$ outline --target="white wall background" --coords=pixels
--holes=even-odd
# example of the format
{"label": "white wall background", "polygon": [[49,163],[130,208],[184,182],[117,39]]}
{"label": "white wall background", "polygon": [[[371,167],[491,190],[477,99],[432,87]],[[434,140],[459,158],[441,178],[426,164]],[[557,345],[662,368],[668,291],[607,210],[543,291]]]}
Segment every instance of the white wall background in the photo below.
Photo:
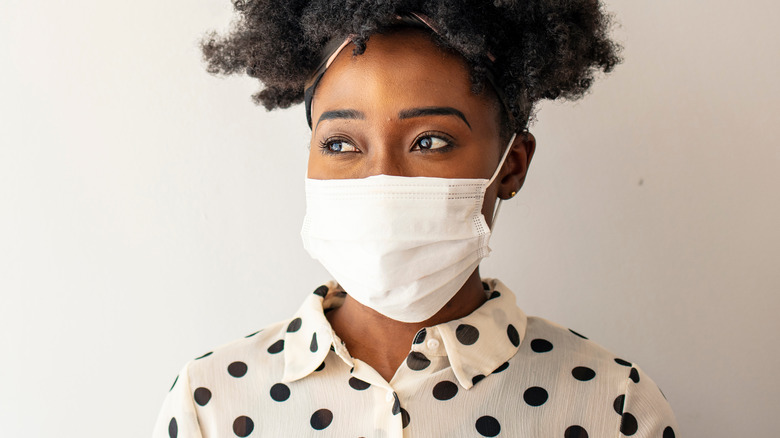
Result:
{"label": "white wall background", "polygon": [[[204,30],[225,28],[231,17],[228,0],[38,1],[3,0],[0,4],[0,437],[148,437],[161,402],[179,369],[187,360],[293,313],[306,294],[329,277],[301,249],[298,231],[304,212],[303,185],[308,131],[301,107],[269,114],[248,100],[257,85],[245,78],[216,79],[204,73],[196,43]],[[766,437],[777,430],[780,401],[780,230],[780,84],[780,33],[776,24],[780,4],[771,0],[608,1],[621,24],[614,35],[625,44],[625,63],[578,104],[545,104],[533,131],[539,144],[524,191],[504,207],[493,245],[494,255],[483,264],[483,275],[499,277],[514,289],[524,310],[573,328],[641,366],[664,390],[678,417],[683,437]]]}

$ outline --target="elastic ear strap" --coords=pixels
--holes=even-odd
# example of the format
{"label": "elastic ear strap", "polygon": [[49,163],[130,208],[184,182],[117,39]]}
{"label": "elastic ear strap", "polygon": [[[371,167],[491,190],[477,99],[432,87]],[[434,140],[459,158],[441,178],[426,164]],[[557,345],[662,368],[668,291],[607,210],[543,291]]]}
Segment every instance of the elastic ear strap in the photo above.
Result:
{"label": "elastic ear strap", "polygon": [[[514,133],[511,138],[505,150],[497,169],[496,170],[486,186],[486,188],[490,186],[499,173],[503,166],[516,137],[516,133]],[[493,214],[492,218],[492,222],[490,228],[491,232],[495,229],[495,225],[497,221],[498,214],[502,203],[502,199],[498,197],[498,201]]]}
{"label": "elastic ear strap", "polygon": [[495,224],[496,224],[499,211],[502,203],[502,199],[499,198],[495,209],[492,218],[492,222],[490,226],[491,234],[495,228]]}
{"label": "elastic ear strap", "polygon": [[494,181],[496,179],[502,168],[515,140],[517,133],[513,133],[511,138],[496,169],[493,175],[487,183],[486,187],[489,187]]}

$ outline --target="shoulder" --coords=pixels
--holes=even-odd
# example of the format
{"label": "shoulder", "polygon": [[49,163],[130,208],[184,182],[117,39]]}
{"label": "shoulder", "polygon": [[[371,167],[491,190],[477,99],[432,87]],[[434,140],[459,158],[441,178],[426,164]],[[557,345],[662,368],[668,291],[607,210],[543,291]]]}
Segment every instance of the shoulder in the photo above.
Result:
{"label": "shoulder", "polygon": [[622,367],[631,367],[632,363],[624,359],[583,334],[547,319],[531,315],[527,319],[527,325],[524,343],[534,353],[554,353],[554,356],[560,360],[565,358],[572,361],[581,360],[591,363],[596,363],[606,365],[618,365]]}
{"label": "shoulder", "polygon": [[322,344],[330,346],[326,335],[329,331],[324,329],[328,324],[323,312],[323,307],[329,299],[328,291],[335,290],[333,282],[318,287],[306,297],[297,312],[290,317],[271,324],[259,330],[219,346],[189,361],[183,370],[189,378],[192,389],[206,385],[226,387],[239,392],[278,383],[296,372],[313,365],[312,372],[322,363],[321,356],[327,353],[328,349],[321,349],[316,355],[307,353],[314,352],[314,336],[320,333]]}
{"label": "shoulder", "polygon": [[[586,336],[576,331],[544,318],[533,316],[527,318],[526,334],[518,353],[528,357],[535,362],[546,362],[549,369],[558,369],[559,377],[567,376],[579,382],[598,381],[604,384],[620,387],[625,387],[630,382],[639,383],[641,375],[639,365],[608,349]],[[646,380],[650,381],[649,377],[645,376]]]}
{"label": "shoulder", "polygon": [[615,353],[576,331],[540,317],[528,317],[526,334],[518,354],[528,366],[529,373],[540,382],[538,386],[547,386],[550,393],[554,392],[566,398],[568,406],[578,406],[591,411],[603,411],[606,418],[614,418],[623,434],[627,436],[654,436],[672,438],[678,427],[671,408],[660,388],[642,369],[639,365]]}
{"label": "shoulder", "polygon": [[538,382],[538,386],[548,389],[552,392],[563,393],[586,404],[596,396],[610,398],[603,403],[614,401],[616,397],[624,393],[626,385],[634,368],[634,364],[617,355],[580,333],[543,318],[531,316],[527,318],[525,335],[513,362],[520,362],[524,377],[529,377]]}
{"label": "shoulder", "polygon": [[[199,382],[229,380],[251,375],[255,378],[266,376],[270,377],[282,374],[284,366],[284,338],[288,327],[292,322],[294,318],[289,318],[274,323],[252,333],[219,346],[187,362],[184,367],[191,383],[195,385]],[[261,369],[248,370],[250,365]]]}
{"label": "shoulder", "polygon": [[285,332],[292,319],[288,319],[270,325],[258,331],[220,346],[187,362],[181,369],[168,393],[158,416],[153,435],[156,438],[165,438],[173,436],[201,437],[201,427],[213,420],[212,415],[203,409],[216,397],[239,401],[252,397],[252,393],[259,387],[266,387],[283,373],[284,359],[281,354]]}

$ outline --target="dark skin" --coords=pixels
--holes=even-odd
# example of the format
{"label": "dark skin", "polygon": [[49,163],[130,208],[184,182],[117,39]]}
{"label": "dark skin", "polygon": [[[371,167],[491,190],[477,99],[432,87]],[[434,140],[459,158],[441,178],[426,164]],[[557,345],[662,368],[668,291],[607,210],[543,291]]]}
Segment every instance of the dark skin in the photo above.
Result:
{"label": "dark skin", "polygon": [[[500,136],[500,103],[489,88],[480,94],[473,94],[467,65],[461,57],[437,47],[428,34],[420,30],[404,29],[372,36],[363,55],[351,56],[353,46],[348,45],[329,67],[318,86],[312,104],[313,127],[307,177],[315,179],[336,179],[363,178],[374,175],[421,176],[452,178],[490,178],[495,170],[508,141]],[[408,354],[415,334],[421,329],[467,316],[487,301],[477,267],[462,287],[446,305],[425,322],[406,323],[391,319],[359,303],[348,295],[343,305],[326,315],[334,331],[345,343],[351,355],[373,367],[388,383]],[[521,189],[535,148],[535,138],[529,133],[519,133],[513,142],[508,157],[497,178],[486,191],[482,212],[490,226],[497,197],[505,200]]]}

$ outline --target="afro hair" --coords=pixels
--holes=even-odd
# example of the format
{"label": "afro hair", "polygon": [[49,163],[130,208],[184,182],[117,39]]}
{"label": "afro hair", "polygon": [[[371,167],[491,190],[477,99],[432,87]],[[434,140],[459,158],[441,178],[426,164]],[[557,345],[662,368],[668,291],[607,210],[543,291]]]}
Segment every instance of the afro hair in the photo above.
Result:
{"label": "afro hair", "polygon": [[[323,47],[330,41],[352,35],[355,56],[362,54],[371,35],[391,26],[396,16],[411,13],[424,14],[437,26],[437,43],[462,55],[469,65],[474,91],[479,92],[490,69],[495,85],[503,95],[514,122],[509,128],[516,131],[526,127],[533,117],[535,103],[543,99],[579,99],[587,92],[597,71],[610,72],[620,61],[620,46],[609,38],[611,16],[604,12],[598,0],[283,0],[232,0],[237,16],[226,35],[211,31],[202,38],[201,47],[208,72],[214,74],[245,74],[261,81],[261,90],[253,95],[253,100],[267,109],[285,108],[303,101],[305,85],[319,65]],[[494,61],[487,58],[489,52]]]}

